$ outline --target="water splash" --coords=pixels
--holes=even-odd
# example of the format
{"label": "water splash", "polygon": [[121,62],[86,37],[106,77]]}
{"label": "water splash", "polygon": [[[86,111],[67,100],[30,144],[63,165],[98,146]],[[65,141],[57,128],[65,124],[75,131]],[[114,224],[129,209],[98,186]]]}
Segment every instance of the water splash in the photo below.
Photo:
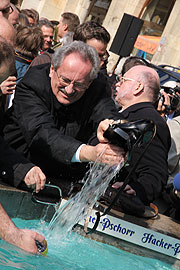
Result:
{"label": "water splash", "polygon": [[51,221],[49,225],[49,230],[54,233],[60,234],[64,237],[66,237],[68,233],[72,230],[73,226],[76,224],[86,216],[89,208],[93,206],[101,195],[103,195],[107,188],[112,178],[116,176],[117,172],[121,169],[124,164],[123,162],[118,165],[112,165],[114,166],[107,165],[103,165],[97,162],[95,162],[90,169],[86,175],[83,179],[85,183],[83,187],[80,192],[76,194],[73,198],[71,198],[62,206],[57,210]]}

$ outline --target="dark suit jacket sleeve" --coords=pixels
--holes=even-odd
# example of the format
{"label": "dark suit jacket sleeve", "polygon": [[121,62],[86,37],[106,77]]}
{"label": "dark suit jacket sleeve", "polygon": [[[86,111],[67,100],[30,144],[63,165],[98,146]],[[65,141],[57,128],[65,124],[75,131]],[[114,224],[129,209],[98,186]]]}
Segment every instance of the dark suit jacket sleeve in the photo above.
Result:
{"label": "dark suit jacket sleeve", "polygon": [[16,187],[23,181],[25,176],[30,169],[35,165],[31,163],[17,152],[8,146],[2,138],[0,136],[0,179],[6,183]]}

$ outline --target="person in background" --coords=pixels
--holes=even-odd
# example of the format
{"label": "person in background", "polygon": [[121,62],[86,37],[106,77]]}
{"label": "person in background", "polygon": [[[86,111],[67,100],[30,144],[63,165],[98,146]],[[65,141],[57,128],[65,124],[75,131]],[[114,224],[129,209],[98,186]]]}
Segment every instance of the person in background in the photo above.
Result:
{"label": "person in background", "polygon": [[[45,181],[45,177],[40,168],[36,167],[30,162],[24,158],[6,144],[0,136],[0,179],[6,183],[16,187],[18,187],[22,182],[26,184],[27,187],[31,188],[35,188],[37,192],[44,187]],[[15,68],[14,51],[12,47],[6,41],[6,40],[1,37],[0,40],[0,83],[8,77],[10,73],[12,73]],[[1,124],[2,126],[2,121]]]}
{"label": "person in background", "polygon": [[10,45],[14,47],[15,42],[16,38],[16,32],[14,28],[10,22],[5,18],[1,16],[0,17],[0,36],[1,36],[6,39],[6,40]]}
{"label": "person in background", "polygon": [[[16,75],[16,84],[22,79],[29,66],[33,59],[37,56],[39,51],[42,49],[44,40],[43,37],[42,32],[40,28],[36,26],[23,26],[19,25],[16,30],[16,36],[15,51]],[[6,107],[5,110],[11,107],[12,105],[12,101],[14,97],[15,92],[15,88],[12,94],[8,94],[8,99],[6,103]]]}
{"label": "person in background", "polygon": [[48,19],[44,18],[39,20],[39,24],[38,24],[41,29],[42,32],[44,37],[43,49],[41,50],[39,55],[33,60],[29,67],[30,68],[34,66],[41,65],[41,64],[50,63],[51,61],[52,56],[54,52],[54,51],[51,47],[53,39],[53,35],[54,27],[53,25]]}
{"label": "person in background", "polygon": [[64,37],[62,41],[62,46],[69,44],[72,42],[73,42],[73,34],[75,33],[71,32],[68,32]]}
{"label": "person in background", "polygon": [[[11,149],[9,150],[8,146],[3,142],[1,144],[1,159],[2,169],[0,169],[0,178],[6,182],[12,185],[17,187],[22,182],[26,184],[30,188],[35,188],[37,192],[44,187],[45,181],[45,177],[40,168],[36,167],[25,159],[24,159]],[[1,97],[5,95],[7,90],[8,95],[15,89],[16,81],[16,76],[9,76],[16,72],[14,57],[14,52],[13,45],[15,44],[16,34],[15,30],[11,24],[4,16],[0,16],[0,37],[1,43],[0,54],[1,52],[0,61],[0,81]],[[2,98],[0,101],[0,134],[2,134],[3,116],[4,110],[4,106]],[[0,3],[2,10],[6,9],[10,10],[10,2],[5,0]],[[6,164],[7,168],[5,170],[3,165]]]}
{"label": "person in background", "polygon": [[110,35],[106,29],[98,23],[93,21],[90,21],[83,23],[76,27],[73,38],[74,40],[78,40],[82,41],[96,49],[100,60],[100,68],[104,63],[104,57],[106,56],[107,52],[107,46],[110,40]]}
{"label": "person in background", "polygon": [[66,34],[71,32],[72,37],[75,30],[80,23],[79,17],[75,14],[70,12],[64,12],[61,16],[59,23],[57,26],[58,31],[57,35],[59,40],[57,41],[60,42],[56,44],[53,48],[54,49],[58,48],[58,47],[62,46],[63,40]]}
{"label": "person in background", "polygon": [[175,117],[171,120],[167,122],[168,126],[170,130],[171,138],[171,146],[168,155],[168,165],[169,177],[168,184],[171,184],[176,174],[180,173],[180,116],[176,116],[178,117]]}
{"label": "person in background", "polygon": [[[121,119],[124,119],[130,121],[134,121],[142,119],[151,120],[156,124],[156,133],[152,141],[130,178],[130,183],[128,188],[133,195],[138,197],[146,205],[160,197],[164,188],[165,188],[168,178],[168,172],[167,159],[170,146],[170,133],[167,124],[154,107],[154,103],[158,97],[160,89],[160,83],[158,73],[153,69],[143,65],[136,65],[128,70],[123,76],[120,75],[116,84],[116,101],[121,105],[122,109],[119,114]],[[130,159],[129,166],[124,168],[116,178],[117,182],[113,184],[112,188],[116,189],[122,186],[122,179],[125,179],[129,171],[138,159],[145,147],[140,148],[136,147],[133,152]],[[103,131],[107,129],[110,119],[103,122],[105,125]],[[99,142],[103,142],[103,132],[98,135]]]}
{"label": "person in background", "polygon": [[165,192],[163,192],[163,198],[165,203],[163,206],[163,214],[168,216],[175,220],[176,220],[180,221],[180,173],[178,173],[170,180],[172,180],[167,186]]}
{"label": "person in background", "polygon": [[17,23],[18,25],[19,17],[19,13],[20,13],[16,6],[15,5],[11,3],[12,4],[10,4],[13,10],[13,12],[9,14],[9,15],[8,19],[13,26],[16,27]]}
{"label": "person in background", "polygon": [[[14,65],[12,65],[10,76],[6,77],[4,81],[2,80],[0,84],[0,105],[1,103],[0,110],[1,121],[0,126],[4,125],[3,124],[3,119],[4,113],[7,107],[8,96],[12,94],[13,94],[14,91],[16,86],[16,70]],[[0,36],[6,40],[9,44],[13,46],[15,45],[16,33],[15,29],[7,19],[3,17],[0,17]]]}
{"label": "person in background", "polygon": [[32,61],[38,54],[39,51],[42,50],[44,44],[44,40],[42,32],[40,28],[36,26],[23,26],[19,25],[17,28],[16,33],[15,54],[16,65],[17,77],[17,83],[21,80],[25,73],[28,67]]}
{"label": "person in background", "polygon": [[[46,179],[46,178],[41,169],[35,166],[15,151],[8,146],[0,136],[0,179],[6,183],[15,185],[17,187],[23,181],[29,188],[33,188],[37,192],[41,189],[43,189]],[[26,251],[34,253],[38,253],[38,250],[35,241],[43,242],[45,237],[33,231],[22,229],[18,229],[15,225],[11,220],[0,203],[0,238]],[[14,58],[14,52],[12,47],[1,36],[0,41],[0,83],[6,79],[9,75],[13,67],[15,67]]]}
{"label": "person in background", "polygon": [[10,4],[10,0],[3,0],[1,1],[0,2],[0,16],[5,17],[7,20],[9,16],[9,13],[10,15],[13,11],[13,9],[11,5]]}
{"label": "person in background", "polygon": [[[95,140],[96,130],[100,121],[108,117],[117,117],[118,115],[115,105],[113,101],[104,90],[104,84],[102,84],[96,79],[99,68],[99,59],[96,50],[92,47],[80,41],[75,41],[70,44],[62,47],[57,50],[53,56],[52,64],[41,65],[30,68],[22,80],[17,86],[14,103],[4,130],[5,138],[10,145],[23,154],[36,164],[41,167],[47,176],[51,176],[52,182],[62,187],[63,192],[66,192],[63,185],[68,185],[81,179],[86,171],[88,162],[93,162],[99,157],[101,163],[109,163],[118,162],[123,159],[122,151],[119,147],[108,144],[98,144]],[[105,150],[101,157],[98,156],[105,147]]]}
{"label": "person in background", "polygon": [[19,13],[19,17],[18,22],[16,25],[16,29],[19,25],[24,26],[30,26],[28,19],[28,18],[25,14],[21,13]]}
{"label": "person in background", "polygon": [[39,26],[43,34],[44,41],[43,45],[42,54],[45,51],[49,53],[53,53],[54,51],[51,49],[53,40],[54,28],[53,24],[47,19],[42,19],[40,20],[39,21],[38,26]]}
{"label": "person in background", "polygon": [[177,197],[180,199],[180,173],[179,173],[177,174],[176,174],[173,180],[174,191]]}
{"label": "person in background", "polygon": [[21,13],[25,14],[28,18],[28,19],[30,26],[34,26],[38,24],[39,20],[39,15],[37,11],[33,9],[23,9],[22,8]]}
{"label": "person in background", "polygon": [[167,123],[173,119],[175,117],[180,115],[180,88],[178,87],[177,86],[177,82],[173,81],[168,81],[161,85],[161,89],[159,98],[157,104],[155,104],[155,106],[157,110],[161,115]]}
{"label": "person in background", "polygon": [[109,77],[107,74],[106,66],[108,57],[107,46],[110,40],[110,35],[106,29],[98,23],[93,21],[89,21],[79,25],[75,30],[73,38],[74,40],[78,40],[82,41],[91,46],[95,48],[98,54],[100,62],[100,70],[98,74],[98,79],[102,81],[105,85],[105,88],[111,97],[112,96],[112,92],[110,83],[109,82]]}
{"label": "person in background", "polygon": [[57,44],[53,46],[52,50],[50,52],[46,51],[44,51],[42,55],[40,55],[34,59],[30,66],[30,68],[34,66],[41,65],[41,64],[50,63],[54,50],[55,50],[62,46],[66,44],[66,45],[72,42],[73,40],[72,36],[73,38],[74,31],[79,24],[80,22],[78,17],[76,14],[68,12],[66,12],[61,15],[61,17],[59,23],[57,27],[58,31],[58,33],[57,35],[59,40],[58,40]]}
{"label": "person in background", "polygon": [[[12,25],[8,20],[9,17],[13,12],[14,11],[12,6],[9,0],[4,0],[0,2],[0,36],[4,38],[11,46],[14,46],[16,37],[16,34],[14,29]],[[5,95],[11,93],[14,89],[16,85],[16,79],[13,75],[13,77],[8,77],[7,80],[3,81],[1,81],[0,88],[1,96],[2,94]],[[2,97],[1,99],[1,105],[2,103]]]}
{"label": "person in background", "polygon": [[39,22],[39,14],[37,10],[36,12],[36,10],[32,8],[30,9],[31,11],[34,15],[34,20],[36,26]]}

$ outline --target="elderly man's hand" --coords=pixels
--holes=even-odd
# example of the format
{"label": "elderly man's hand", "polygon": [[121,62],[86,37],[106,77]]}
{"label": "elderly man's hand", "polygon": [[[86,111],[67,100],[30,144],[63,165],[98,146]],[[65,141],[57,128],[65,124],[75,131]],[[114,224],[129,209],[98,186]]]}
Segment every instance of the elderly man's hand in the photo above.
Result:
{"label": "elderly man's hand", "polygon": [[9,76],[7,79],[0,84],[0,87],[2,94],[6,95],[13,94],[14,89],[15,91],[16,85],[16,77],[14,76]]}
{"label": "elderly man's hand", "polygon": [[45,183],[46,181],[46,177],[39,167],[35,166],[29,170],[25,177],[24,181],[26,184],[28,188],[30,188],[35,189],[36,193],[37,193],[44,188]]}
{"label": "elderly man's hand", "polygon": [[111,165],[118,164],[124,161],[124,150],[118,146],[106,143],[100,143],[95,146],[85,145],[81,148],[80,155],[80,160],[83,162],[87,162],[91,161],[95,162],[96,161],[103,164],[107,164]]}
{"label": "elderly man's hand", "polygon": [[102,121],[99,123],[99,125],[97,131],[97,137],[100,143],[105,143],[109,141],[105,138],[104,139],[103,133],[104,135],[104,133],[108,128],[111,123],[113,123],[114,120],[110,119],[106,119]]}

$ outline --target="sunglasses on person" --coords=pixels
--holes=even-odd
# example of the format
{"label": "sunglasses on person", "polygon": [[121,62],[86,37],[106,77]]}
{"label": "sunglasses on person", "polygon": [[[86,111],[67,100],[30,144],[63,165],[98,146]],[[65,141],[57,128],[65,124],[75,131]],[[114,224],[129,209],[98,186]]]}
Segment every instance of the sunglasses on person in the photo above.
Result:
{"label": "sunglasses on person", "polygon": [[14,11],[12,6],[10,6],[4,9],[0,9],[0,13],[1,11],[4,15],[9,14],[10,14]]}

